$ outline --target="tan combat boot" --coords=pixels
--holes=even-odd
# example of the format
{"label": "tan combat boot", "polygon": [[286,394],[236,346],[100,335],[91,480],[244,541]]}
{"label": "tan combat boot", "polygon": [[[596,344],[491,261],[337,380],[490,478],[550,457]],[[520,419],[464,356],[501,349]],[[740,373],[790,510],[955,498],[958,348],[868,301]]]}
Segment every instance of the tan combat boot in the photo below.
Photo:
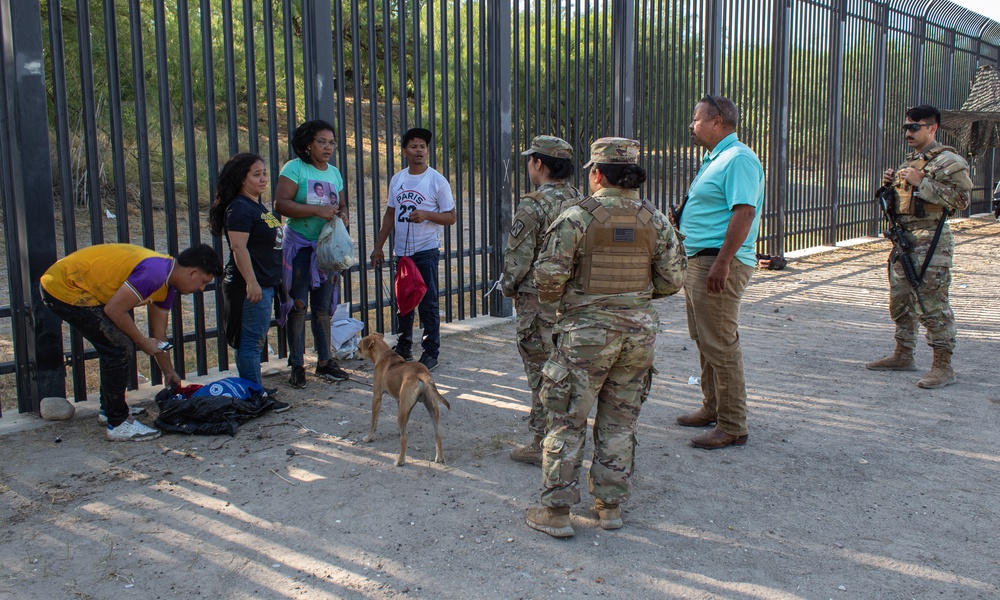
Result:
{"label": "tan combat boot", "polygon": [[542,451],[541,442],[542,438],[536,436],[534,440],[529,444],[522,447],[516,448],[510,452],[510,458],[514,461],[538,466],[542,466]]}
{"label": "tan combat boot", "polygon": [[908,348],[897,342],[895,351],[889,356],[875,361],[866,363],[866,368],[870,370],[875,370],[884,371],[888,370],[903,371],[912,371],[916,370],[913,357],[913,350]]}
{"label": "tan combat boot", "polygon": [[612,530],[621,528],[624,525],[621,517],[622,512],[618,503],[611,503],[595,498],[594,503],[594,511],[598,514],[600,527],[605,530]]}
{"label": "tan combat boot", "polygon": [[956,382],[957,378],[951,365],[951,360],[952,352],[942,349],[933,349],[933,361],[931,370],[920,379],[917,385],[922,388],[929,389],[937,389]]}
{"label": "tan combat boot", "polygon": [[559,538],[565,538],[574,536],[575,532],[571,526],[569,514],[569,507],[551,507],[543,506],[529,509],[526,514],[526,521],[529,527],[536,530],[541,531],[551,536]]}

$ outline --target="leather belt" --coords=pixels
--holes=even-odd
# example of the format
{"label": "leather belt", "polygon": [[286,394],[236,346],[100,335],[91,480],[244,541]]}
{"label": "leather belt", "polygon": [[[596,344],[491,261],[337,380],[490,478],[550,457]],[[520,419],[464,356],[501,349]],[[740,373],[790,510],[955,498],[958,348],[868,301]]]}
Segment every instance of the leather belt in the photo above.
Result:
{"label": "leather belt", "polygon": [[720,249],[714,248],[707,248],[699,251],[692,256],[697,257],[703,257],[718,256],[720,252]]}

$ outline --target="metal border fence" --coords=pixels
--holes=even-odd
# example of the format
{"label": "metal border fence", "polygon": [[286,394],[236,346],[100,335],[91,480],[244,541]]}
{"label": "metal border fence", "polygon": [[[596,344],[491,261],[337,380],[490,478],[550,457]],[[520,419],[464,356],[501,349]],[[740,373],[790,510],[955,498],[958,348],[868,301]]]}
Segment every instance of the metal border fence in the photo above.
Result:
{"label": "metal border fence", "polygon": [[[459,221],[444,233],[441,295],[444,321],[510,314],[510,304],[491,288],[502,265],[506,234],[517,195],[530,187],[519,152],[539,133],[558,135],[572,142],[582,165],[590,140],[607,134],[639,138],[649,178],[642,191],[661,208],[681,199],[701,160],[687,133],[691,109],[705,93],[729,95],[741,108],[740,137],[758,153],[767,171],[768,188],[759,247],[772,254],[877,234],[880,222],[870,198],[881,169],[898,162],[905,149],[897,128],[906,106],[927,102],[943,108],[960,108],[978,65],[1000,63],[1000,25],[946,1],[798,0],[367,0],[153,0],[0,0],[0,172],[6,269],[0,276],[11,302],[0,310],[0,390],[16,388],[19,411],[35,411],[42,396],[65,396],[67,365],[75,399],[87,398],[86,361],[97,355],[39,304],[37,279],[52,262],[82,246],[111,241],[137,243],[170,254],[201,240],[227,252],[205,227],[217,170],[230,155],[247,150],[264,154],[275,185],[281,165],[291,156],[287,138],[301,120],[320,117],[336,125],[336,164],[344,174],[360,261],[344,278],[341,297],[372,331],[393,329],[391,271],[372,271],[366,263],[385,206],[388,178],[403,165],[395,140],[409,126],[420,125],[436,131],[431,164],[452,181]],[[216,288],[177,301],[171,317],[175,361],[181,374],[229,367],[229,349],[219,341],[221,292]],[[993,151],[977,160],[971,213],[986,212],[999,160]],[[132,368],[131,387],[144,378],[159,381],[155,366],[144,360]],[[286,354],[282,331],[271,332],[278,356]]]}

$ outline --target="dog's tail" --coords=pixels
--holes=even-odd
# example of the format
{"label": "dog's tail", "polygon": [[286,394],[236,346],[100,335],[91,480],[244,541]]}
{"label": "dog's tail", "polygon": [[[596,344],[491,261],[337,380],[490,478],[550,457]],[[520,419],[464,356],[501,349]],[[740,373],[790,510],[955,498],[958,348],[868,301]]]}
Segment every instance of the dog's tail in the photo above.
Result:
{"label": "dog's tail", "polygon": [[429,374],[421,377],[421,381],[424,388],[423,393],[429,397],[435,399],[438,403],[442,404],[450,410],[450,405],[443,395],[441,395]]}

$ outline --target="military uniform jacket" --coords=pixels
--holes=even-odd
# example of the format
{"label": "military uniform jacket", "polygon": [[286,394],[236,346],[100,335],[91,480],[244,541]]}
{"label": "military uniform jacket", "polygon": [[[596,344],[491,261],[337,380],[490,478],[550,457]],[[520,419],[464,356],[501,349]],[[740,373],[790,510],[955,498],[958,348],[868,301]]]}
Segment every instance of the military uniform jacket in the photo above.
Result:
{"label": "military uniform jacket", "polygon": [[[651,299],[674,294],[682,288],[687,265],[687,259],[681,242],[665,216],[655,209],[649,222],[656,232],[655,246],[650,262],[650,284],[646,290],[619,294],[591,294],[584,292],[582,286],[577,280],[577,271],[583,258],[586,245],[586,233],[594,216],[578,204],[566,210],[553,222],[546,233],[544,246],[534,267],[535,283],[541,303],[557,303],[558,316],[554,332],[563,332],[586,327],[598,327],[617,331],[655,333],[659,323],[658,314],[651,304]],[[608,209],[631,207],[638,209],[642,204],[637,191],[605,187],[591,196]]]}
{"label": "military uniform jacket", "polygon": [[533,266],[542,245],[543,235],[553,221],[566,209],[579,203],[582,197],[578,190],[565,181],[553,183],[544,183],[536,190],[523,197],[512,220],[512,226],[509,233],[505,255],[504,271],[501,278],[502,293],[507,297],[513,297],[518,293],[537,294],[534,282]]}
{"label": "military uniform jacket", "polygon": [[[973,186],[969,173],[968,163],[950,147],[934,142],[922,152],[910,152],[896,171],[896,180],[900,169],[911,167],[919,168],[922,163],[924,178],[913,192],[926,202],[954,210],[963,210],[969,206],[969,192]],[[923,218],[912,215],[899,214],[897,218],[914,247],[911,257],[918,268],[922,263],[943,213],[939,210],[928,210]],[[937,248],[929,264],[935,267],[948,267],[952,266],[953,242],[949,227],[945,222]]]}

